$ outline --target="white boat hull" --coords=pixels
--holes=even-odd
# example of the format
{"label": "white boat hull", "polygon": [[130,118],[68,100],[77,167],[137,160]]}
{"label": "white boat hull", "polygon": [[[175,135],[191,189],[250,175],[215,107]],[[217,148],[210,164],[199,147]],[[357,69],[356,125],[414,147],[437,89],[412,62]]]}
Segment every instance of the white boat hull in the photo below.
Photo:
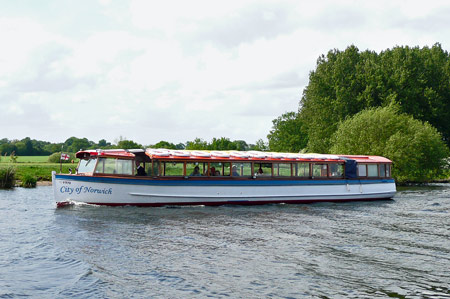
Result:
{"label": "white boat hull", "polygon": [[252,179],[246,180],[222,180],[218,181],[193,179],[160,180],[156,179],[97,177],[70,175],[58,175],[53,173],[52,178],[55,198],[57,203],[72,201],[101,205],[125,205],[148,206],[177,205],[207,205],[285,203],[306,203],[324,201],[344,201],[367,200],[388,199],[394,197],[396,190],[394,179],[367,180],[273,180]]}

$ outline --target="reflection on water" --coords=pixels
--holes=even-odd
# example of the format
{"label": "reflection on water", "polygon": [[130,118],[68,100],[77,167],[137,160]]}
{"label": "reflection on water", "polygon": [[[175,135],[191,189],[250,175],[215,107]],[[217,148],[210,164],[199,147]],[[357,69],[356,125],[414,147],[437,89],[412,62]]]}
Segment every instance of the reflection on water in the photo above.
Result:
{"label": "reflection on water", "polygon": [[43,187],[0,192],[0,297],[28,296],[65,297],[195,297],[311,297],[333,298],[338,297],[417,297],[450,298],[450,187],[446,184],[401,189],[394,200],[390,201],[289,205],[154,208],[118,207],[114,208],[85,205],[78,205],[56,210],[50,187]]}

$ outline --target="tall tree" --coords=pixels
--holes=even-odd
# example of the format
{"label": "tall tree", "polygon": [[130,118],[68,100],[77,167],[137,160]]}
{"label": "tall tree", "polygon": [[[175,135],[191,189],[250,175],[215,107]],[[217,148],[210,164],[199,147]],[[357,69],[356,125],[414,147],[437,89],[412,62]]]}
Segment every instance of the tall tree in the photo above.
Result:
{"label": "tall tree", "polygon": [[269,144],[270,151],[287,152],[298,152],[307,146],[308,139],[307,130],[302,119],[300,119],[298,113],[292,112],[287,112],[273,121],[273,126],[270,132],[267,137]]}
{"label": "tall tree", "polygon": [[333,50],[318,58],[316,69],[310,73],[309,84],[305,89],[299,107],[300,118],[308,125],[308,150],[318,152],[328,152],[331,147],[331,137],[336,130],[340,122],[364,109],[371,107],[387,106],[392,103],[399,103],[401,112],[405,112],[422,121],[427,121],[438,129],[442,134],[445,141],[449,144],[450,132],[450,72],[450,55],[442,49],[440,44],[436,44],[431,48],[425,48],[396,47],[391,50],[384,51],[379,54],[371,51],[360,52],[355,46],[348,47],[345,51]]}

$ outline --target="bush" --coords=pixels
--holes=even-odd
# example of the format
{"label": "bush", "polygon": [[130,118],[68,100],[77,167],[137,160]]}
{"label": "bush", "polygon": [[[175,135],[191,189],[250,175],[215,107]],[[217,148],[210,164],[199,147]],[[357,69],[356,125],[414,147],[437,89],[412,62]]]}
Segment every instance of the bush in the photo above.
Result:
{"label": "bush", "polygon": [[22,181],[21,186],[27,188],[32,188],[36,187],[37,181],[36,177],[33,176],[29,174],[27,174],[22,177]]}
{"label": "bush", "polygon": [[400,114],[397,106],[393,105],[387,107],[364,110],[340,124],[333,138],[332,153],[341,154],[370,155],[378,155],[386,157],[393,161],[394,165],[392,175],[399,183],[408,182],[426,182],[440,178],[446,165],[446,159],[449,155],[449,151],[437,130],[427,122],[423,123],[406,114]]}
{"label": "bush", "polygon": [[76,155],[73,153],[68,153],[69,157],[70,156],[69,160],[64,160],[60,161],[61,154],[62,153],[58,152],[50,155],[48,159],[48,162],[53,163],[61,163],[59,162],[66,163],[71,163],[72,159],[74,162],[76,159]]}
{"label": "bush", "polygon": [[0,167],[0,188],[4,188],[6,189],[14,187],[15,183],[15,168],[11,166],[7,167]]}

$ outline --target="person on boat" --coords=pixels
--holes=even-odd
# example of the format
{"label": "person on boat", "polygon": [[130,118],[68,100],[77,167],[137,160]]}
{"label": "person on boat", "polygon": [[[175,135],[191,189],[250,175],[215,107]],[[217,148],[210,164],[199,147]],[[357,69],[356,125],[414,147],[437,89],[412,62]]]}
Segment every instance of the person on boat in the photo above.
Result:
{"label": "person on boat", "polygon": [[136,161],[136,166],[137,174],[135,175],[140,176],[146,176],[146,173],[144,168],[139,161]]}
{"label": "person on boat", "polygon": [[263,175],[263,171],[261,167],[261,165],[257,172],[258,175]]}
{"label": "person on boat", "polygon": [[239,173],[237,171],[237,167],[234,165],[233,164],[232,171],[232,175],[235,176],[239,176]]}
{"label": "person on boat", "polygon": [[215,167],[211,167],[210,171],[210,175],[213,176],[217,175],[216,174],[216,172]]}
{"label": "person on boat", "polygon": [[192,176],[201,176],[201,174],[199,170],[199,167],[197,166],[195,166],[194,171],[189,175]]}

